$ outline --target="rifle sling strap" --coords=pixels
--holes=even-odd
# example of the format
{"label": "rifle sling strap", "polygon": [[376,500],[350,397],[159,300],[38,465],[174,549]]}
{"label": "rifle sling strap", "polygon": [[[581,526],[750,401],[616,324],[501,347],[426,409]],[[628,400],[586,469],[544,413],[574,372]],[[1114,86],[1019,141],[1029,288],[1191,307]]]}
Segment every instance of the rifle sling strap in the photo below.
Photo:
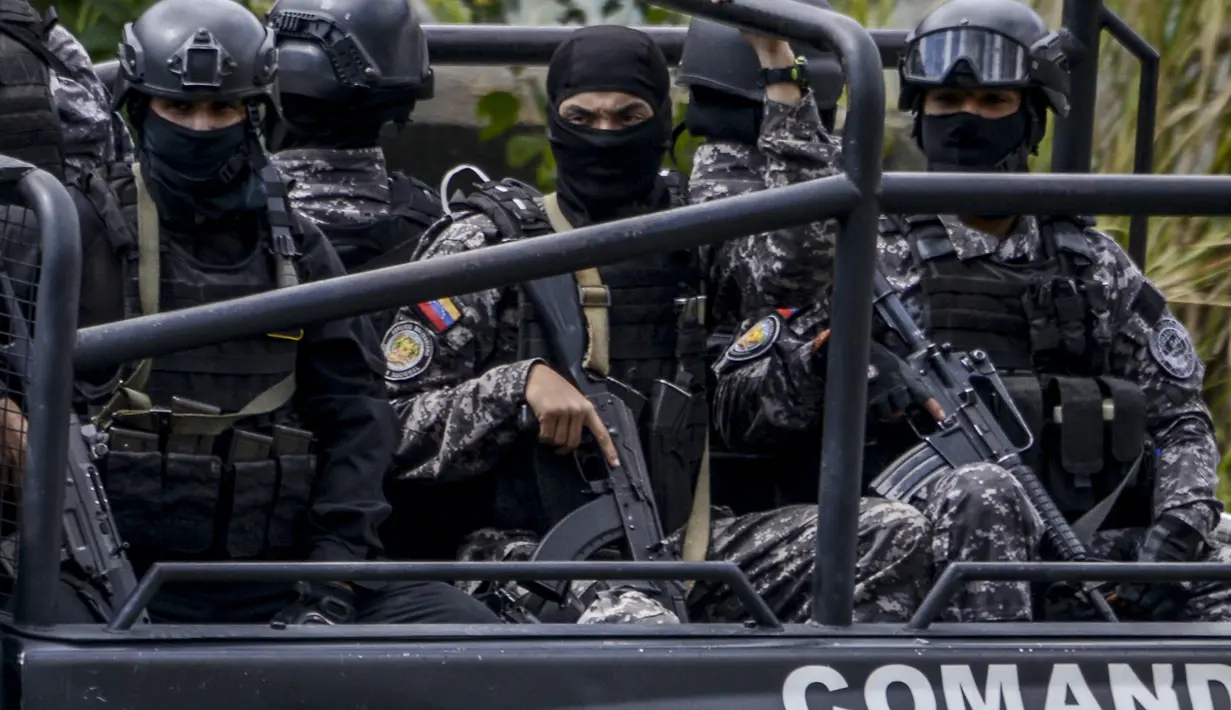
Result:
{"label": "rifle sling strap", "polygon": [[[579,296],[587,328],[587,347],[583,365],[588,370],[602,377],[610,376],[610,336],[608,312],[611,303],[610,294],[596,268],[587,268],[574,273],[578,284]],[[544,196],[544,208],[549,222],[556,233],[564,233],[574,229],[562,212],[558,204],[556,192]]]}
{"label": "rifle sling strap", "polygon": [[[138,221],[138,291],[142,315],[156,314],[159,310],[160,271],[161,261],[157,208],[142,177],[139,164],[132,167],[137,197]],[[171,415],[171,429],[178,434],[209,436],[220,435],[241,419],[268,414],[282,407],[292,399],[296,390],[296,374],[292,373],[257,395],[246,405],[237,412],[217,415],[178,413]],[[104,430],[117,420],[144,416],[155,408],[148,395],[143,392],[152,371],[153,359],[147,358],[139,362],[130,376],[121,383],[109,401],[93,420],[100,430]]]}
{"label": "rifle sling strap", "polygon": [[[589,337],[584,367],[604,377],[609,376],[609,325],[607,308],[610,304],[610,296],[596,268],[588,268],[575,273]],[[682,555],[684,561],[705,561],[710,543],[710,523],[709,439],[707,435],[694,495],[693,505],[685,530]],[[556,193],[544,195],[544,208],[549,222],[556,233],[571,231],[573,227],[561,211]]]}
{"label": "rifle sling strap", "polygon": [[[696,562],[705,561],[711,540],[710,456],[709,437],[707,432],[693,500],[692,507],[684,532],[682,552],[682,560],[686,562]],[[695,582],[689,580],[685,586],[685,593],[690,592]]]}

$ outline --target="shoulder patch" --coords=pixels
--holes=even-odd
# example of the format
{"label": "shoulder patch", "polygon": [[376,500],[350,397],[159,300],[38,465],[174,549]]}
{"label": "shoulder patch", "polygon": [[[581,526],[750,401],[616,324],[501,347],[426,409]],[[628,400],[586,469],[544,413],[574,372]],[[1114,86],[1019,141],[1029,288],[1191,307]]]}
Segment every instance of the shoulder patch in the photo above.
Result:
{"label": "shoulder patch", "polygon": [[382,342],[382,349],[386,362],[386,379],[393,381],[404,381],[416,377],[426,370],[432,360],[436,347],[435,336],[427,328],[416,322],[404,320],[394,324],[387,333]]}
{"label": "shoulder patch", "polygon": [[1162,319],[1153,327],[1148,344],[1149,353],[1162,369],[1177,379],[1183,380],[1193,375],[1197,368],[1198,358],[1190,338],[1181,323],[1173,318],[1168,317]]}
{"label": "shoulder patch", "polygon": [[781,320],[776,316],[772,315],[764,318],[742,334],[728,349],[725,355],[725,359],[731,362],[741,362],[753,359],[768,351],[781,334]]}
{"label": "shoulder patch", "polygon": [[421,303],[417,306],[422,315],[428,320],[437,331],[443,333],[453,326],[461,316],[460,310],[452,300],[446,297],[437,300]]}

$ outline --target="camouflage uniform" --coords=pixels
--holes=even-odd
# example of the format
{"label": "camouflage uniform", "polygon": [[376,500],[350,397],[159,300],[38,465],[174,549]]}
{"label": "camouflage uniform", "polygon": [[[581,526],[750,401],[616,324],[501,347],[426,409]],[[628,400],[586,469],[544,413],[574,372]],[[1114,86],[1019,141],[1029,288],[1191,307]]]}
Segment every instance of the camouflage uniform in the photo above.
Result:
{"label": "camouflage uniform", "polygon": [[[402,308],[384,341],[391,401],[402,423],[402,439],[394,459],[399,478],[441,484],[459,482],[495,472],[523,436],[517,428],[518,413],[525,402],[525,383],[534,361],[517,359],[519,317],[517,289],[505,287],[449,299],[460,315],[442,331],[417,305]],[[804,621],[808,616],[816,514],[814,506],[800,506],[735,518],[718,510],[714,517],[709,559],[738,561],[749,574],[754,585],[787,620]],[[923,517],[904,503],[868,503],[861,516],[860,549],[865,552],[857,582],[861,585],[858,614],[861,619],[890,621],[908,618],[918,601],[918,572],[926,557]],[[422,246],[417,258],[427,260],[483,247],[495,226],[483,215],[463,217]],[[484,531],[461,552],[466,559],[527,559],[535,538],[527,534]],[[724,600],[712,590],[700,588],[690,600],[700,605],[698,619],[713,618],[707,609],[727,610]],[[637,608],[638,618],[650,621],[669,619],[667,611],[657,605]],[[616,604],[610,596],[598,605],[609,605],[619,620],[631,618],[633,603]]]}
{"label": "camouflage uniform", "polygon": [[[809,89],[798,103],[791,105],[767,101],[757,148],[726,140],[705,142],[695,153],[689,187],[691,201],[697,205],[725,197],[741,195],[836,174],[838,149],[821,124],[814,94]],[[810,284],[818,274],[827,274],[831,267],[835,231],[829,223],[815,223],[806,226],[765,233],[708,247],[705,253],[711,288],[709,304],[713,323],[733,328],[758,309],[792,302],[800,284]],[[768,249],[777,264],[792,267],[770,280],[757,273]],[[810,245],[809,250],[795,247],[799,243]],[[810,261],[799,260],[806,256],[818,257]]]}
{"label": "camouflage uniform", "polygon": [[319,225],[352,224],[382,219],[388,216],[391,199],[385,156],[380,147],[345,150],[309,148],[284,150],[270,157],[284,177],[290,180],[289,196],[299,212]]}
{"label": "camouflage uniform", "polygon": [[46,48],[64,64],[71,74],[61,75],[53,66],[51,74],[51,90],[61,121],[65,139],[66,159],[69,168],[82,172],[118,161],[131,162],[133,151],[132,139],[121,117],[111,110],[110,90],[102,84],[84,47],[69,31],[60,25],[55,25],[46,39]]}
{"label": "camouflage uniform", "polygon": [[[1157,333],[1132,306],[1141,291],[1154,288],[1114,240],[1095,229],[1084,231],[1092,253],[1094,278],[1107,286],[1112,344],[1109,373],[1139,385],[1147,399],[1147,424],[1157,450],[1152,517],[1170,512],[1206,535],[1210,559],[1222,559],[1224,554],[1214,546],[1213,532],[1223,507],[1215,495],[1218,458],[1209,412],[1201,398],[1203,369],[1183,328],[1173,321],[1177,352],[1190,358],[1191,373],[1180,379],[1155,354]],[[797,279],[800,262],[826,263],[832,256],[832,244],[800,238],[790,249],[766,241],[754,258],[763,290],[795,293],[787,303],[813,304],[793,314],[777,339],[761,353],[737,363],[722,363],[715,405],[716,424],[725,435],[744,446],[763,448],[815,431],[819,425],[823,393],[822,373],[814,370],[813,343],[828,323],[825,274],[806,284]],[[964,484],[955,489],[957,475],[933,484],[919,503],[933,519],[937,538],[932,549],[936,573],[955,560],[1029,560],[1038,539],[1037,521],[1025,511],[1023,491],[1002,470],[981,466],[982,475],[992,478],[990,491]],[[1002,240],[964,225],[957,217],[939,217],[960,259],[986,258],[1007,263],[1041,259],[1043,246],[1037,219],[1027,216],[1019,218],[1012,233]],[[949,608],[948,619],[1022,619],[1031,617],[1028,584],[968,584],[965,599]],[[883,220],[878,265],[901,295],[908,311],[921,323],[924,304],[919,291],[920,277],[906,239]],[[1199,602],[1203,616],[1220,618],[1227,613],[1228,590],[1203,585]],[[992,518],[1000,521],[993,536],[983,533]]]}

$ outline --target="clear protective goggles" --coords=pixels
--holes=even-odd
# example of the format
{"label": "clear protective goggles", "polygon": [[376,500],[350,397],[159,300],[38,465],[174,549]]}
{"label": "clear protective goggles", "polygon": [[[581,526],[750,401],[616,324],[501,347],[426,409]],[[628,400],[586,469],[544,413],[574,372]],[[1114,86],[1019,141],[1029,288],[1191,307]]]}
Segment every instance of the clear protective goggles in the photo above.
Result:
{"label": "clear protective goggles", "polygon": [[911,83],[937,85],[944,84],[959,62],[965,62],[980,86],[1020,86],[1029,83],[1031,76],[1032,50],[1001,34],[982,28],[962,27],[935,32],[916,39],[908,48],[902,66],[903,78]]}

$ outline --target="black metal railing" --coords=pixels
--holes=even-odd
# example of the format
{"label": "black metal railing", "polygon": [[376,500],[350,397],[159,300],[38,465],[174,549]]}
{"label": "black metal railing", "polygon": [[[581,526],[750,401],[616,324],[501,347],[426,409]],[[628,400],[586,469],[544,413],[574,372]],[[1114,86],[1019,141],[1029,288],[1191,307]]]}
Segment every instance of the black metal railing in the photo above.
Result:
{"label": "black metal railing", "polygon": [[[693,247],[834,217],[842,223],[835,266],[836,276],[819,504],[814,619],[831,626],[850,626],[852,619],[856,530],[866,402],[865,380],[871,319],[871,284],[876,255],[876,224],[879,213],[979,211],[1038,213],[1042,204],[1050,212],[1146,215],[1231,214],[1231,178],[1209,177],[1048,175],[880,174],[884,116],[883,48],[852,19],[790,0],[744,0],[718,5],[705,0],[663,0],[663,6],[778,36],[836,48],[848,79],[849,122],[843,136],[843,173],[800,184],[441,258],[378,270],[250,297],[85,329],[79,332],[74,364],[84,368],[154,356],[236,338],[526,281],[584,267],[605,265],[651,253]],[[35,500],[41,516],[58,522],[57,503],[62,500],[62,462],[45,458],[31,464],[29,475],[44,491]],[[58,558],[57,535],[23,537],[23,560],[40,561],[40,579],[46,581]],[[256,563],[244,567],[254,574],[290,575],[286,565]],[[161,581],[150,579],[124,606],[140,607]],[[67,413],[67,377],[58,396],[47,399]],[[1066,137],[1069,147],[1089,139],[1089,130]]]}
{"label": "black metal railing", "polygon": [[[72,358],[77,322],[82,258],[77,209],[65,188],[50,174],[6,157],[0,157],[0,202],[9,219],[5,219],[2,250],[6,281],[23,312],[33,300],[34,311],[23,313],[33,324],[32,356],[21,387],[22,409],[28,425],[24,476],[19,469],[21,513],[17,532],[17,569],[12,610],[15,622],[40,627],[54,623],[55,594],[60,572],[60,545],[73,368]],[[38,260],[36,288],[28,289],[17,274]],[[18,224],[13,216],[22,211],[31,217]],[[14,257],[17,252],[30,255],[25,259]]]}

